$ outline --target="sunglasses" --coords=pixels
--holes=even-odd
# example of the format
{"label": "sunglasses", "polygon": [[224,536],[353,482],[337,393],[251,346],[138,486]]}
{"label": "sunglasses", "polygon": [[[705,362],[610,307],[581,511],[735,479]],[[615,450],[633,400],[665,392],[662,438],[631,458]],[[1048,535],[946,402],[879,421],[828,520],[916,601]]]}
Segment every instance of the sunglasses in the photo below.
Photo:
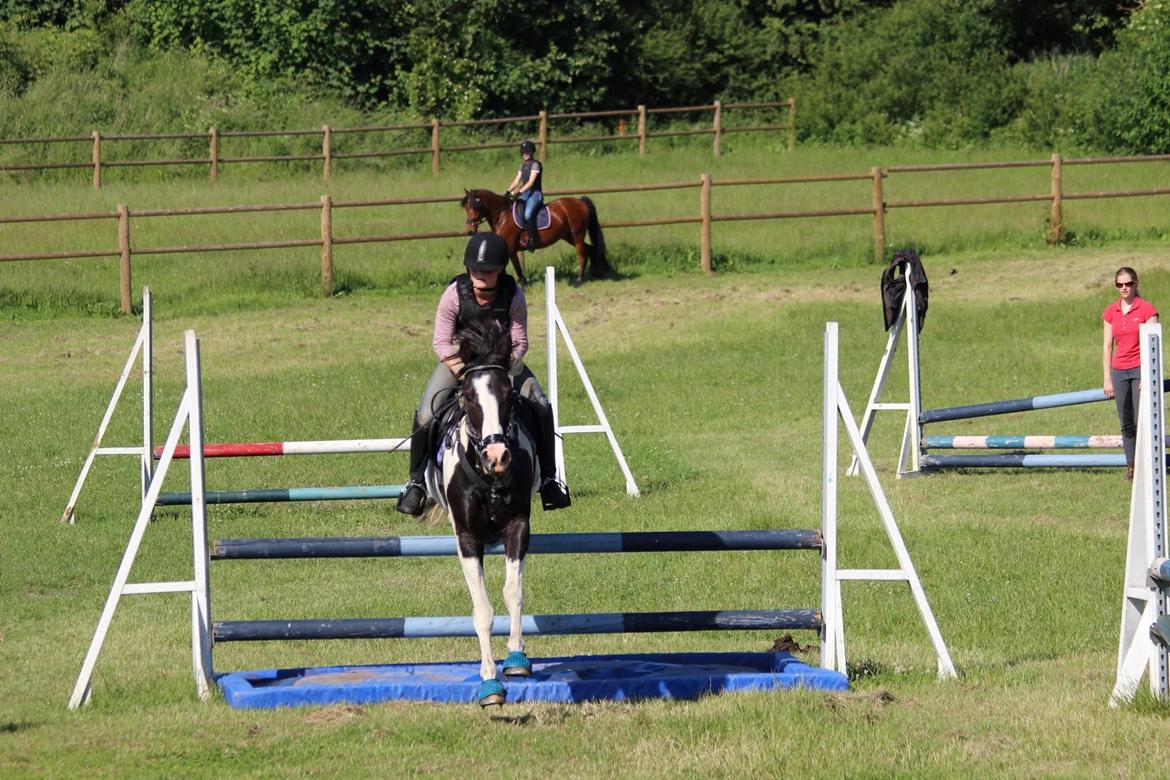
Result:
{"label": "sunglasses", "polygon": [[1132,287],[1136,286],[1137,282],[1135,281],[1130,281],[1126,282],[1116,282],[1115,285],[1117,288]]}

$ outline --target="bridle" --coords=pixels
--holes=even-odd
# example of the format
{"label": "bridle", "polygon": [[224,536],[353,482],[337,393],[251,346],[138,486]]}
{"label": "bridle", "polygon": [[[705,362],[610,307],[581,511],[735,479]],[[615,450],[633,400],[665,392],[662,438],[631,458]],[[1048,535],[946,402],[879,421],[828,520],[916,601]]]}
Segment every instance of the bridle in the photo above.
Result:
{"label": "bridle", "polygon": [[481,200],[476,196],[474,192],[469,192],[468,195],[467,205],[475,209],[475,217],[469,217],[465,220],[470,232],[475,232],[478,228],[480,224],[486,221],[487,217],[484,212],[485,208]]}
{"label": "bridle", "polygon": [[[514,409],[514,396],[508,403],[502,422],[502,432],[490,434],[482,438],[468,425],[464,426],[470,447],[465,451],[459,452],[459,462],[464,471],[477,483],[488,488],[490,501],[494,506],[504,494],[514,483],[513,473],[510,469],[502,476],[484,474],[482,470],[482,453],[484,448],[492,444],[499,443],[510,449],[513,442],[506,433],[511,427]],[[489,372],[499,372],[507,383],[507,368],[499,364],[482,364],[465,368],[463,374],[464,382],[474,373]],[[461,395],[460,402],[461,406],[465,403]]]}

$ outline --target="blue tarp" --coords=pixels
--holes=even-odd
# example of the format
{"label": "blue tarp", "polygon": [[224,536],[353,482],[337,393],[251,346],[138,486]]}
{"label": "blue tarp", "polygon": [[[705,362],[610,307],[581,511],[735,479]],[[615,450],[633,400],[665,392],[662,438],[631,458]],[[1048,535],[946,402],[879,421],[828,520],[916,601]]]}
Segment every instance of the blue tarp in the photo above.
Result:
{"label": "blue tarp", "polygon": [[[788,653],[682,653],[559,657],[532,659],[533,677],[504,680],[508,702],[572,702],[658,698],[691,699],[712,693],[801,687],[820,690],[849,690],[846,675],[806,665]],[[217,675],[217,680],[227,702],[235,708],[250,709],[346,703],[363,704],[394,700],[474,703],[480,683],[479,662],[460,662],[330,667],[236,672]]]}

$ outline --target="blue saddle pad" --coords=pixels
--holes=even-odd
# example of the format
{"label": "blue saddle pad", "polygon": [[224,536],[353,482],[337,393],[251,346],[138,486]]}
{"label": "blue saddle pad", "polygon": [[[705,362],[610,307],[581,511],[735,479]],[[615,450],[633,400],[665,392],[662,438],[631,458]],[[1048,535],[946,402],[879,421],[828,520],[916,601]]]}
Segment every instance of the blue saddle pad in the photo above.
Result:
{"label": "blue saddle pad", "polygon": [[[515,225],[521,229],[525,229],[524,218],[524,202],[520,201],[516,201],[513,205],[512,212],[512,217]],[[538,231],[548,229],[551,223],[550,215],[547,207],[543,205],[538,211],[536,217]]]}

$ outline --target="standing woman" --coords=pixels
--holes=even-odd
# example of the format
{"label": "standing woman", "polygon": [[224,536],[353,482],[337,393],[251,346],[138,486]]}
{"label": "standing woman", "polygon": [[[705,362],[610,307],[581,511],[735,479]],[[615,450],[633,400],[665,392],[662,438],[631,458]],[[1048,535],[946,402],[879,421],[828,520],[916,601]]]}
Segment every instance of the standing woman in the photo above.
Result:
{"label": "standing woman", "polygon": [[1121,433],[1126,462],[1126,480],[1133,480],[1136,443],[1136,432],[1140,386],[1140,327],[1144,322],[1158,322],[1158,312],[1152,304],[1139,296],[1137,274],[1131,267],[1120,267],[1115,274],[1115,283],[1120,299],[1105,308],[1102,318],[1104,322],[1102,359],[1103,375],[1103,387],[1106,397],[1115,398],[1121,425]]}

